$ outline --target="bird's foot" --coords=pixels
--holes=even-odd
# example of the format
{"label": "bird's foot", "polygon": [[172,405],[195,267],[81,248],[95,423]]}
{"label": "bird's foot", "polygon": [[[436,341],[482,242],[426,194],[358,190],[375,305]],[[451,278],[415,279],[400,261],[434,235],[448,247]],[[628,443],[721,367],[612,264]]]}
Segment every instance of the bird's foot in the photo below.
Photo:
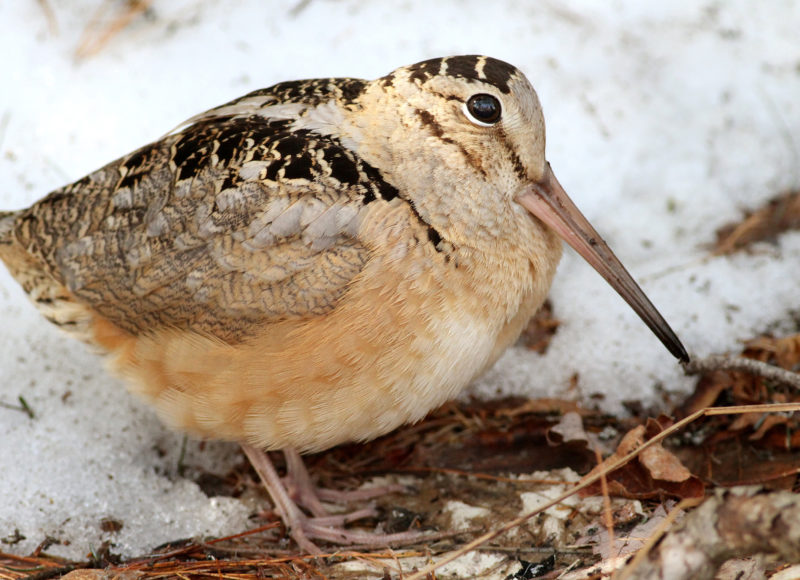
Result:
{"label": "bird's foot", "polygon": [[[345,529],[345,524],[377,515],[377,510],[371,507],[340,515],[330,515],[320,502],[321,497],[329,501],[348,501],[368,499],[390,492],[403,490],[403,486],[388,486],[351,492],[343,492],[334,490],[318,489],[312,483],[299,454],[292,450],[285,451],[289,484],[288,491],[265,452],[243,443],[243,449],[262,480],[291,536],[303,551],[312,554],[321,554],[322,550],[314,544],[313,539],[344,545],[358,544],[373,547],[380,547],[403,543],[411,543],[425,539],[427,534],[415,531],[409,531],[389,534]],[[307,509],[312,515],[308,516],[298,507],[298,503]]]}
{"label": "bird's foot", "polygon": [[287,475],[283,480],[284,486],[291,499],[314,515],[320,517],[329,515],[327,511],[322,505],[321,501],[338,504],[369,500],[388,494],[408,491],[404,485],[394,484],[354,490],[341,490],[319,487],[312,482],[310,476],[301,456],[295,449],[285,449],[284,454],[287,465]]}
{"label": "bird's foot", "polygon": [[298,510],[291,523],[287,522],[289,532],[292,537],[304,551],[313,554],[318,554],[323,552],[310,540],[315,539],[341,545],[360,545],[370,547],[385,547],[395,544],[406,544],[413,543],[426,539],[430,535],[423,532],[415,531],[410,531],[395,533],[382,533],[359,530],[348,530],[343,527],[346,523],[367,517],[375,516],[376,512],[371,507],[340,516],[314,517],[307,516]]}

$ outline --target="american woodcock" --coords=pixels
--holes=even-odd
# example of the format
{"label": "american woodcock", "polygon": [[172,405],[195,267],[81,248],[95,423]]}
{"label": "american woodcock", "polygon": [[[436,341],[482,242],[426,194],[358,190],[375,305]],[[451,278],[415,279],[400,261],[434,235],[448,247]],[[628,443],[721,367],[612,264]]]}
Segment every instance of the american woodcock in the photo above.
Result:
{"label": "american woodcock", "polygon": [[[365,535],[335,527],[308,486],[301,485],[300,499],[312,516],[301,511],[283,487],[264,450],[283,449],[297,480],[308,482],[297,452],[319,451],[344,442],[368,440],[419,418],[457,393],[496,361],[543,302],[561,255],[561,237],[602,274],[678,359],[689,359],[679,339],[561,187],[545,158],[545,127],[536,93],[523,74],[507,63],[483,55],[433,59],[399,69],[374,81],[338,78],[287,82],[254,92],[192,118],[182,128],[45,197],[30,208],[0,215],[0,256],[42,313],[58,326],[109,353],[112,365],[170,426],[202,437],[240,441],[263,479],[293,537],[307,551],[317,550],[309,537],[341,542],[365,541]],[[405,536],[375,536],[380,544]]]}

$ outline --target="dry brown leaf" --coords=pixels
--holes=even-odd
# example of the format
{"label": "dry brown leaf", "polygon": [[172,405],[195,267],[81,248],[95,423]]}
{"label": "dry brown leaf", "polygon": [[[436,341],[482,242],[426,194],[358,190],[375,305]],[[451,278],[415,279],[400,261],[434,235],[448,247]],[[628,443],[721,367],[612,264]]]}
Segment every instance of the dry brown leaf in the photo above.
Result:
{"label": "dry brown leaf", "polygon": [[780,234],[791,229],[800,229],[800,191],[791,191],[770,200],[761,208],[753,212],[749,212],[739,224],[729,224],[717,230],[717,240],[713,250],[714,255],[729,254],[746,248],[754,243],[761,241],[772,241]]}
{"label": "dry brown leaf", "polygon": [[765,415],[754,433],[747,438],[752,441],[763,439],[772,428],[778,426],[783,426],[788,424],[789,418],[783,415],[775,413]]}
{"label": "dry brown leaf", "polygon": [[764,413],[742,413],[742,414],[734,416],[733,419],[727,427],[728,431],[741,431],[745,429],[754,427],[756,424],[764,418]]}
{"label": "dry brown leaf", "polygon": [[520,337],[519,342],[529,349],[541,354],[545,354],[552,338],[555,334],[561,322],[552,315],[552,305],[549,298],[531,319]]}
{"label": "dry brown leaf", "polygon": [[659,445],[655,445],[644,450],[639,457],[641,463],[649,472],[654,479],[672,482],[684,482],[692,476],[691,472],[684,466],[676,456]]}
{"label": "dry brown leaf", "polygon": [[[704,494],[704,484],[688,470],[674,454],[659,444],[650,447],[632,461],[607,475],[609,493],[614,496],[638,499],[647,499],[665,495],[682,499],[700,497]],[[640,425],[626,433],[615,452],[602,463],[594,468],[586,477],[590,477],[609,464],[637,449],[647,440],[669,425],[665,417],[657,420],[649,419],[646,425]],[[600,491],[599,483],[587,488],[581,495],[597,495]]]}

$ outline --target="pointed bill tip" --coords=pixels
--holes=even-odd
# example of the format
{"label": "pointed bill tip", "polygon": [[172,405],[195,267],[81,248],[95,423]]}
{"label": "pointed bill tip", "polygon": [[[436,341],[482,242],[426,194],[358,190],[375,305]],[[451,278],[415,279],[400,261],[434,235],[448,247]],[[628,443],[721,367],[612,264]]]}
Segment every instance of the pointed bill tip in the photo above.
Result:
{"label": "pointed bill tip", "polygon": [[527,187],[517,198],[518,202],[540,220],[552,229],[587,261],[621,296],[633,309],[665,346],[673,356],[682,362],[688,362],[690,357],[678,337],[602,238],[574,204],[555,177],[548,162],[543,178]]}

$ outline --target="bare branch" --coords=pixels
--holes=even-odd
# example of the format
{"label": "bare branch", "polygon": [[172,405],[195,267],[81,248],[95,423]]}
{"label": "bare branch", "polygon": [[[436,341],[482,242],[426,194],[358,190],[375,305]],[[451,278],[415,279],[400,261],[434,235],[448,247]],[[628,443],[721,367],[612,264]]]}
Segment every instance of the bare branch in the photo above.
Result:
{"label": "bare branch", "polygon": [[717,371],[734,371],[747,373],[800,390],[800,374],[783,369],[779,367],[755,360],[737,356],[713,355],[702,359],[695,359],[683,365],[684,371],[688,374],[702,374]]}

